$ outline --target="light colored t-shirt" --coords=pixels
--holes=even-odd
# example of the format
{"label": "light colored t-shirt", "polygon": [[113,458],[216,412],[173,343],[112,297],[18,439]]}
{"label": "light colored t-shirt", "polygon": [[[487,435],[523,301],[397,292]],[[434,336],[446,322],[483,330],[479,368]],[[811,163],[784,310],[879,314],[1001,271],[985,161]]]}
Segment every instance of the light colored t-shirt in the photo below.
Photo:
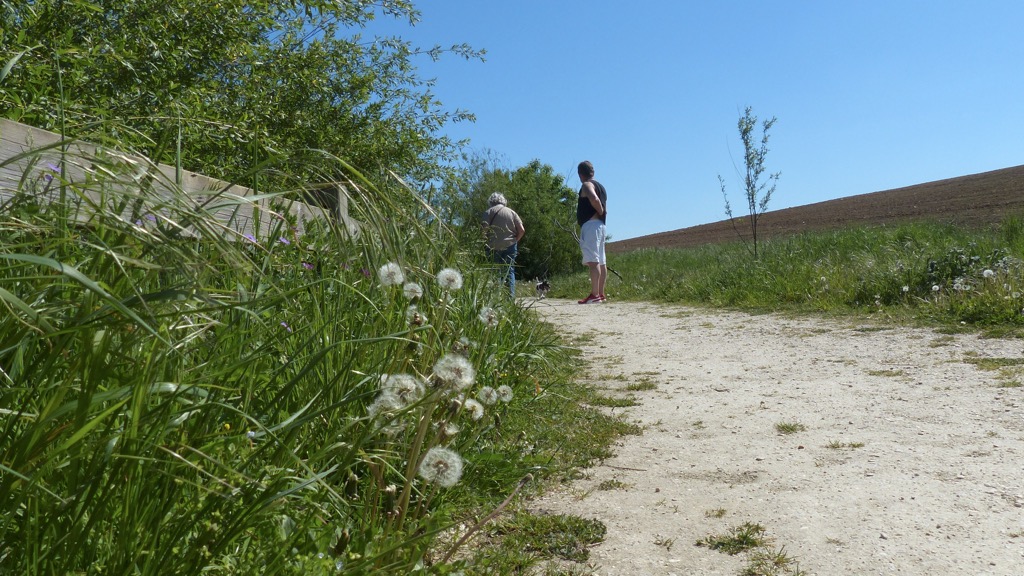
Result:
{"label": "light colored t-shirt", "polygon": [[522,222],[518,214],[514,210],[503,205],[496,205],[488,209],[482,216],[482,223],[486,226],[487,236],[487,246],[492,250],[501,250],[507,248],[516,243],[516,230],[522,227]]}

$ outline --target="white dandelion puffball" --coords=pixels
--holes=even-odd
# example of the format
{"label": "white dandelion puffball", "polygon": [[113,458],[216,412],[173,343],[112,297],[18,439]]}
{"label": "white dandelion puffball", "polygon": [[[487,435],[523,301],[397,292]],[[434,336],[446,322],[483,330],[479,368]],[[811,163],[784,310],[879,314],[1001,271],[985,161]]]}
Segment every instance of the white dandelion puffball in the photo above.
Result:
{"label": "white dandelion puffball", "polygon": [[489,328],[493,328],[497,326],[499,320],[497,312],[493,308],[484,306],[481,310],[478,317],[483,324]]}
{"label": "white dandelion puffball", "polygon": [[484,415],[484,406],[478,401],[474,399],[468,399],[463,404],[464,408],[468,411],[472,420],[479,421]]}
{"label": "white dandelion puffball", "polygon": [[457,390],[463,390],[472,385],[475,380],[475,371],[469,360],[463,356],[458,354],[447,354],[440,358],[434,366],[434,375],[444,383]]}
{"label": "white dandelion puffball", "polygon": [[418,401],[424,396],[425,390],[425,386],[417,377],[407,374],[395,374],[386,376],[381,386],[382,394],[390,394],[398,398],[403,406],[408,406]]}
{"label": "white dandelion puffball", "polygon": [[983,272],[983,277],[987,279],[989,278],[993,278],[995,276],[995,272],[993,270],[989,269],[985,269]]}
{"label": "white dandelion puffball", "polygon": [[497,393],[500,401],[507,403],[513,399],[513,391],[511,387],[507,385],[502,385],[497,388]]}
{"label": "white dandelion puffball", "polygon": [[463,283],[463,279],[461,274],[458,270],[451,268],[444,268],[437,275],[438,284],[444,289],[449,291],[461,289]]}
{"label": "white dandelion puffball", "polygon": [[404,406],[400,398],[393,394],[386,392],[379,395],[368,407],[368,413],[370,417],[377,417],[392,414],[404,408]]}
{"label": "white dandelion puffball", "polygon": [[937,292],[940,291],[940,286],[938,285],[933,285],[931,289],[933,292]]}
{"label": "white dandelion puffball", "polygon": [[489,386],[483,386],[477,394],[477,399],[483,404],[487,406],[493,405],[498,402],[499,396],[496,390]]}
{"label": "white dandelion puffball", "polygon": [[417,283],[413,282],[408,282],[403,287],[403,293],[407,299],[412,300],[422,298],[423,294],[423,289],[421,285]]}
{"label": "white dandelion puffball", "polygon": [[383,286],[396,285],[401,285],[404,281],[404,275],[399,265],[393,262],[389,262],[379,268],[378,273],[379,280]]}
{"label": "white dandelion puffball", "polygon": [[428,323],[427,317],[418,309],[416,305],[410,305],[406,311],[406,320],[411,324],[422,325]]}
{"label": "white dandelion puffball", "polygon": [[447,448],[435,447],[428,450],[419,467],[419,474],[424,480],[445,487],[451,487],[458,483],[462,474],[463,463],[459,454]]}

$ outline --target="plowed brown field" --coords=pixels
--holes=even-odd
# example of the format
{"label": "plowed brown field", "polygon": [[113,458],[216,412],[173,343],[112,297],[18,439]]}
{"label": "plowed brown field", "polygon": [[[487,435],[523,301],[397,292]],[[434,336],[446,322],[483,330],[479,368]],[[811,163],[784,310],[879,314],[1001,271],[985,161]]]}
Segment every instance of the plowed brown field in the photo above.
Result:
{"label": "plowed brown field", "polygon": [[[859,195],[763,213],[758,221],[758,234],[761,239],[795,234],[810,231],[820,231],[854,226],[873,225],[928,220],[975,226],[997,225],[1007,215],[1024,213],[1024,165],[1020,166],[889,190]],[[745,216],[734,225],[728,220],[608,243],[607,249],[611,254],[644,248],[680,248],[749,239],[750,233]]]}

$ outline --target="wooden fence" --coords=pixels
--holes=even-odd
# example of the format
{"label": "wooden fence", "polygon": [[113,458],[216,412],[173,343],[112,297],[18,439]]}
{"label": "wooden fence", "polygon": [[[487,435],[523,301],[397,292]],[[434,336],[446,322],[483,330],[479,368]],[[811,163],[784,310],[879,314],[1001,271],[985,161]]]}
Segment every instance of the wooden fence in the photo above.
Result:
{"label": "wooden fence", "polygon": [[[302,234],[310,220],[334,217],[350,235],[357,232],[357,224],[348,217],[348,198],[342,185],[333,183],[319,188],[329,190],[331,210],[271,194],[258,194],[251,189],[123,153],[117,150],[75,140],[64,140],[57,134],[0,118],[0,207],[5,206],[16,194],[30,191],[42,200],[55,201],[61,193],[78,200],[75,212],[77,221],[89,221],[97,211],[109,210],[111,198],[119,195],[145,196],[146,204],[157,210],[179,208],[193,211],[201,207],[219,222],[218,233],[235,238],[250,236],[264,238],[285,219],[294,224],[297,233]],[[190,227],[183,230],[187,235],[198,235],[198,231]]]}

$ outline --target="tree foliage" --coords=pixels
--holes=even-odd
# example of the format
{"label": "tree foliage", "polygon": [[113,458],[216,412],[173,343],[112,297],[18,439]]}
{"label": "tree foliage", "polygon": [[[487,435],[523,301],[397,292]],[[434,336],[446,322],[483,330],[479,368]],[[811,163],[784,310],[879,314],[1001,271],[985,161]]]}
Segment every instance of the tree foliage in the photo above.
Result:
{"label": "tree foliage", "polygon": [[[748,106],[738,121],[737,125],[744,148],[745,173],[743,179],[748,211],[748,222],[754,258],[758,258],[758,222],[761,216],[766,210],[781,173],[777,172],[768,176],[766,180],[761,180],[765,169],[764,165],[768,150],[769,131],[776,121],[775,116],[761,123],[762,133],[759,145],[755,140],[754,132],[759,119],[752,114],[752,108]],[[725,182],[719,174],[718,178],[725,203],[725,214],[736,225],[726,192]]]}
{"label": "tree foliage", "polygon": [[482,253],[484,249],[480,229],[482,213],[488,209],[488,197],[495,192],[505,194],[509,207],[519,213],[527,232],[519,244],[519,255],[517,261],[517,276],[524,278],[546,278],[554,275],[572,272],[579,261],[579,247],[572,234],[574,223],[576,192],[567,186],[563,177],[555,173],[552,167],[535,160],[522,167],[511,169],[500,167],[500,162],[491,151],[467,158],[458,179],[446,185],[440,201],[445,217],[457,226],[465,240]]}
{"label": "tree foliage", "polygon": [[437,59],[447,52],[467,58],[482,58],[483,53],[464,45],[421,49],[397,37],[364,37],[362,33],[376,17],[400,18],[414,26],[420,16],[409,0],[307,0],[107,0],[12,0],[0,9],[0,62],[13,64],[0,85],[0,116],[72,136],[99,139],[104,136],[159,161],[178,161],[186,168],[241,183],[266,159],[294,158],[287,168],[294,176],[316,168],[309,155],[335,155],[367,171],[389,171],[416,182],[436,178],[443,163],[456,157],[458,146],[440,132],[447,123],[473,119],[465,110],[447,111],[431,92],[431,82],[420,76],[413,61],[421,56]]}

